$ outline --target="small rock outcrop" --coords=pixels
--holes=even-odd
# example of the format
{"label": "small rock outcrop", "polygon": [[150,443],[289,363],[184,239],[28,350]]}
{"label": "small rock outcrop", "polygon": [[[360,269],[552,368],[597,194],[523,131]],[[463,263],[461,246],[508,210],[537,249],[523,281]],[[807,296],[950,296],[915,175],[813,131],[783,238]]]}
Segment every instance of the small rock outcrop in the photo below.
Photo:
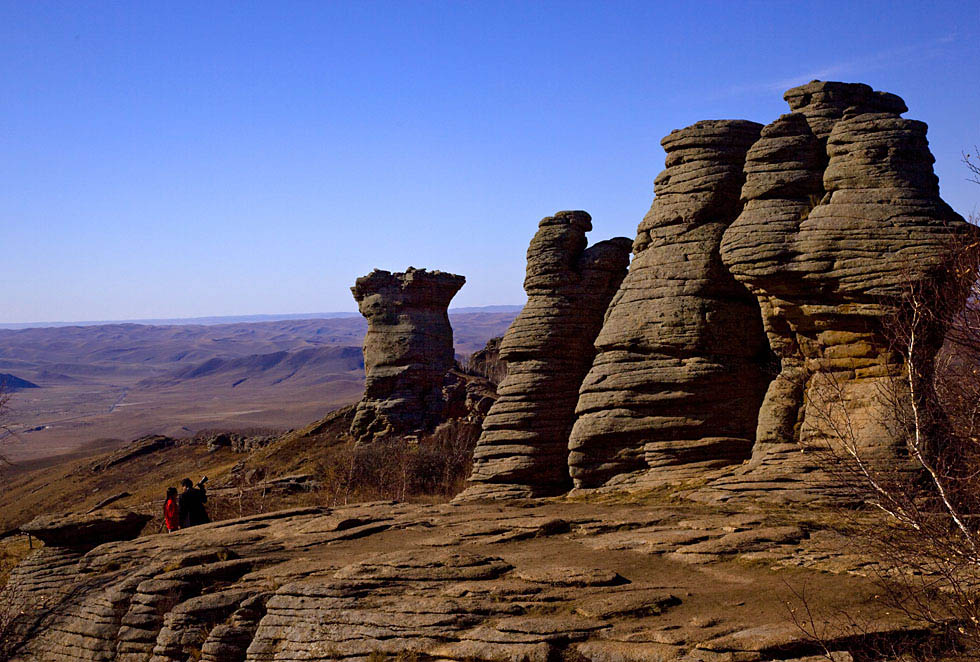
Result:
{"label": "small rock outcrop", "polygon": [[[768,493],[797,490],[794,498],[819,494],[820,489],[799,490],[819,463],[799,449],[827,448],[834,436],[828,428],[846,421],[855,438],[850,440],[866,462],[895,463],[905,454],[895,418],[895,404],[882,401],[885,393],[907,398],[909,388],[895,390],[890,381],[904,374],[903,356],[890,348],[884,324],[896,315],[909,286],[927,287],[949,263],[950,249],[969,226],[941,200],[923,123],[899,117],[907,108],[898,96],[875,91],[866,85],[815,81],[787,92],[785,98],[793,111],[767,126],[747,157],[742,213],[725,233],[720,253],[731,272],[758,297],[770,346],[779,359],[779,376],[771,383],[760,411],[752,463],[720,484],[733,491]],[[939,350],[942,329],[930,329],[931,352]],[[846,411],[832,411],[842,402]]]}
{"label": "small rock outcrop", "polygon": [[351,289],[360,311],[368,321],[369,327],[364,341],[365,393],[357,408],[351,427],[351,435],[360,442],[369,442],[394,435],[428,430],[442,420],[444,404],[442,392],[446,375],[454,365],[453,335],[447,312],[449,303],[465,282],[465,277],[453,274],[409,268],[404,274],[378,270],[358,279]]}
{"label": "small rock outcrop", "polygon": [[93,463],[89,468],[94,472],[101,472],[139,457],[155,453],[174,446],[179,442],[171,437],[160,435],[147,435],[134,440],[127,445],[112,454]]}
{"label": "small rock outcrop", "polygon": [[571,486],[567,468],[567,438],[572,425],[579,386],[594,357],[593,344],[611,298],[625,276],[629,262],[630,241],[626,238],[609,239],[587,248],[586,233],[592,229],[591,217],[585,211],[564,211],[543,219],[528,249],[525,288],[529,300],[500,343],[499,358],[506,362],[506,376],[498,387],[498,400],[490,410],[475,452],[471,484],[462,498],[548,496],[566,491]]}
{"label": "small rock outcrop", "polygon": [[629,272],[612,302],[595,344],[599,352],[582,386],[570,442],[570,473],[577,487],[598,487],[612,480],[635,479],[648,471],[654,481],[737,462],[749,457],[760,403],[771,375],[767,374],[768,349],[756,298],[725,269],[718,251],[723,234],[742,209],[739,200],[746,151],[757,139],[762,125],[742,120],[703,121],[669,135],[661,141],[666,153],[666,169],[656,178],[654,202],[639,227]]}
{"label": "small rock outcrop", "polygon": [[88,550],[104,543],[136,538],[152,517],[121,509],[102,508],[85,514],[79,514],[52,516],[48,515],[39,516],[21,527],[21,531],[37,538],[50,547],[63,547],[81,550]]}

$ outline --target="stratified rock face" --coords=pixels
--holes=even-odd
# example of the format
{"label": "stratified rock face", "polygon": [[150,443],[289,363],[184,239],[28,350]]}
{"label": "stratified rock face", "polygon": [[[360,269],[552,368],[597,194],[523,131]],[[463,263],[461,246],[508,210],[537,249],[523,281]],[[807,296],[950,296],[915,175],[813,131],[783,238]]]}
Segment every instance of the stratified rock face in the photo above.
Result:
{"label": "stratified rock face", "polygon": [[742,214],[725,233],[721,257],[734,275],[758,297],[770,345],[780,361],[780,376],[771,383],[761,410],[752,462],[723,484],[730,490],[773,492],[778,487],[798,488],[816,466],[809,455],[799,453],[800,445],[820,448],[832,442],[832,428],[846,423],[866,461],[894,462],[903,452],[896,444],[894,406],[882,403],[882,392],[895,392],[891,379],[903,373],[902,357],[889,349],[881,320],[891,318],[909,283],[926,283],[937,276],[956,237],[967,230],[967,224],[941,200],[926,137],[926,124],[900,118],[907,106],[897,96],[874,91],[866,85],[816,81],[788,91],[785,96],[793,112],[768,125],[747,156]]}
{"label": "stratified rock face", "polygon": [[629,262],[630,240],[616,237],[587,248],[586,233],[592,229],[591,217],[584,211],[564,211],[542,220],[528,250],[525,288],[529,300],[502,340],[498,356],[507,363],[507,375],[498,387],[499,398],[488,414],[475,454],[471,484],[463,498],[540,496],[561,493],[571,487],[567,467],[567,439],[573,422],[578,390],[594,356],[593,344],[612,296],[626,274]]}
{"label": "stratified rock face", "polygon": [[723,233],[741,211],[739,200],[746,151],[757,139],[762,125],[746,121],[704,121],[671,133],[661,142],[667,153],[665,170],[656,178],[654,203],[638,229],[632,265],[610,307],[595,345],[599,352],[582,386],[570,442],[570,468],[576,487],[595,487],[630,474],[636,480],[646,473],[657,482],[668,475],[741,461],[749,456],[758,409],[769,380],[765,367],[768,350],[757,301],[725,268],[718,252]]}
{"label": "stratified rock face", "polygon": [[364,359],[366,375],[365,393],[357,408],[350,432],[358,441],[367,442],[396,434],[426,430],[441,420],[444,406],[442,391],[446,374],[454,365],[453,335],[447,312],[449,303],[465,282],[464,276],[409,268],[404,274],[378,270],[358,279],[351,289],[360,311],[367,318],[369,326],[364,343]]}

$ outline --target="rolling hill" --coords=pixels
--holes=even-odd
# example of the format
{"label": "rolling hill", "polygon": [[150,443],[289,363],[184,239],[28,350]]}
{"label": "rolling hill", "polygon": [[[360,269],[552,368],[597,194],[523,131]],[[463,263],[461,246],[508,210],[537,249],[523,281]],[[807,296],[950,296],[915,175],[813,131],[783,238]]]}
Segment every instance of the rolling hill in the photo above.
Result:
{"label": "rolling hill", "polygon": [[[289,429],[321,417],[325,412],[358,399],[363,389],[363,360],[360,349],[367,324],[363,317],[342,317],[207,324],[156,325],[127,323],[0,330],[0,372],[41,388],[21,387],[11,399],[11,426],[16,434],[3,440],[3,452],[15,459],[41,457],[70,452],[99,439],[127,440],[145,434],[187,435],[205,429]],[[457,353],[463,357],[483,347],[489,338],[502,335],[518,312],[514,309],[450,311]]]}

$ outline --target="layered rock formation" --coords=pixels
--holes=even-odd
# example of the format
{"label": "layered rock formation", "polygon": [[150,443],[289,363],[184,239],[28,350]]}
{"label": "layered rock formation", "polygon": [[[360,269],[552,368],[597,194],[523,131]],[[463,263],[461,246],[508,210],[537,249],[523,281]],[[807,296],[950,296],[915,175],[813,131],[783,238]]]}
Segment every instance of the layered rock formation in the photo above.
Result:
{"label": "layered rock formation", "polygon": [[793,576],[808,583],[808,607],[866,613],[874,607],[875,585],[848,572],[861,560],[846,556],[847,541],[832,533],[799,526],[786,516],[730,515],[699,506],[597,505],[540,501],[511,506],[474,504],[417,505],[378,503],[338,508],[296,509],[219,522],[176,532],[107,543],[86,552],[57,546],[36,550],[15,569],[0,595],[0,604],[14,621],[0,640],[0,653],[17,662],[99,660],[109,662],[238,662],[405,659],[504,662],[647,660],[736,660],[813,662],[826,649],[836,651],[834,660],[876,659],[861,655],[865,640],[907,646],[923,639],[900,614],[847,630],[846,623],[819,642],[787,619],[784,606],[770,595],[786,588],[784,575],[770,565],[796,566]]}
{"label": "layered rock formation", "polygon": [[[544,220],[528,251],[527,306],[499,346],[509,368],[496,405],[489,381],[452,374],[452,336],[445,309],[464,279],[439,272],[371,273],[352,288],[371,329],[364,344],[369,386],[352,423],[340,412],[301,433],[348,428],[362,441],[423,430],[448,415],[470,426],[489,408],[469,493],[481,496],[537,496],[576,486],[658,484],[688,478],[712,479],[671,492],[705,502],[745,495],[788,500],[820,497],[828,486],[810,481],[819,465],[807,450],[834,446],[834,424],[846,424],[854,452],[886,468],[901,463],[895,410],[910,398],[901,353],[890,349],[885,324],[899,313],[909,288],[925,291],[942,279],[950,254],[973,230],[941,201],[922,123],[902,119],[903,101],[861,85],[814,82],[786,93],[792,112],[766,127],[743,121],[701,122],[664,138],[667,169],[656,179],[656,197],[633,246],[635,258],[626,279],[627,241],[616,239],[585,249],[590,220],[584,212],[564,212]],[[390,503],[285,511],[133,539],[147,518],[111,510],[36,520],[23,528],[47,542],[14,569],[0,596],[7,620],[0,657],[22,660],[220,661],[428,659],[487,662],[576,660],[599,662],[740,660],[814,662],[819,654],[838,661],[879,659],[882,649],[908,660],[952,646],[946,631],[933,639],[894,610],[880,614],[879,586],[863,578],[868,560],[853,556],[852,541],[821,526],[832,515],[811,509],[746,512],[654,496],[601,506],[581,500],[413,505]],[[772,574],[785,566],[813,590],[806,607],[871,617],[875,630],[850,625],[818,642],[771,599],[786,579]],[[942,319],[921,329],[923,362],[942,339]],[[117,458],[92,468],[108,472]]]}
{"label": "layered rock formation", "polygon": [[587,248],[586,233],[592,229],[591,218],[585,211],[564,211],[543,219],[528,249],[525,288],[529,300],[500,343],[499,358],[507,363],[506,376],[498,387],[498,399],[487,416],[475,453],[471,485],[462,498],[542,496],[565,492],[570,486],[567,464],[567,440],[573,421],[579,386],[594,357],[593,342],[600,329],[608,304],[627,272],[630,242],[627,238],[613,238]]}
{"label": "layered rock formation", "polygon": [[[780,362],[779,376],[770,386],[760,412],[752,462],[735,477],[720,482],[729,490],[774,492],[805,480],[818,463],[798,450],[840,444],[839,429],[846,424],[848,441],[867,463],[893,464],[904,454],[894,398],[908,398],[902,355],[890,349],[884,323],[895,316],[909,287],[928,287],[941,273],[958,238],[968,230],[966,223],[941,200],[923,123],[899,117],[907,108],[898,96],[874,91],[866,85],[816,81],[788,91],[785,96],[793,112],[768,125],[747,156],[742,213],[725,233],[721,254],[730,271],[758,297],[769,341]],[[942,340],[942,329],[924,329],[925,355],[934,354]]]}
{"label": "layered rock formation", "polygon": [[758,137],[761,126],[746,120],[705,121],[671,133],[661,142],[667,154],[665,170],[656,178],[654,202],[639,227],[630,271],[613,300],[595,344],[599,352],[583,384],[569,444],[571,474],[577,487],[593,487],[649,471],[654,480],[739,461],[749,456],[759,407],[770,377],[767,372],[768,349],[756,300],[723,266],[719,252],[722,235],[739,214],[745,153]]}
{"label": "layered rock formation", "polygon": [[351,291],[369,325],[364,342],[364,359],[366,376],[365,393],[357,407],[350,433],[360,442],[369,442],[391,436],[430,429],[444,418],[443,388],[447,372],[454,366],[453,335],[447,312],[449,302],[465,282],[464,276],[409,268],[404,274],[378,270],[358,279]]}

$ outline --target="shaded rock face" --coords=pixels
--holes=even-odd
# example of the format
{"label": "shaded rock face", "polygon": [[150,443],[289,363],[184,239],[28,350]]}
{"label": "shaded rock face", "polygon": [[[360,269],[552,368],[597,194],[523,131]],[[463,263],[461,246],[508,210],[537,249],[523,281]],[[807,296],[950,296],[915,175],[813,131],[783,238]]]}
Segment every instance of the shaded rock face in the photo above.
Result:
{"label": "shaded rock face", "polygon": [[475,452],[471,485],[462,498],[542,496],[561,493],[571,487],[567,467],[567,439],[572,425],[578,390],[594,356],[593,342],[600,329],[607,306],[626,273],[629,262],[630,241],[626,238],[609,239],[587,248],[586,233],[592,229],[591,217],[584,211],[563,211],[542,220],[527,252],[527,271],[524,285],[529,300],[500,343],[499,358],[506,363],[506,376],[498,387],[498,400],[490,410]]}
{"label": "shaded rock face", "polygon": [[507,364],[500,357],[500,347],[503,337],[494,337],[489,340],[484,348],[471,355],[467,362],[467,371],[482,376],[495,385],[499,385],[507,373]]}
{"label": "shaded rock face", "polygon": [[663,138],[667,168],[655,179],[655,200],[638,229],[631,268],[611,304],[595,344],[598,354],[581,388],[576,421],[570,437],[570,471],[576,487],[595,487],[627,477],[638,480],[646,471],[655,480],[741,461],[749,456],[760,403],[770,378],[766,368],[769,354],[757,301],[723,266],[719,251],[723,233],[741,212],[739,198],[746,152],[759,136],[761,125],[746,120],[703,121]]}
{"label": "shaded rock face", "polygon": [[405,273],[396,273],[378,270],[358,279],[351,289],[360,311],[369,322],[364,342],[364,359],[366,376],[365,393],[357,407],[350,433],[360,442],[369,442],[393,435],[430,429],[443,418],[444,405],[442,391],[446,374],[454,365],[453,335],[447,312],[449,303],[465,282],[464,276],[409,268]]}
{"label": "shaded rock face", "polygon": [[[907,106],[897,96],[874,91],[866,85],[816,81],[788,91],[785,96],[793,112],[766,126],[746,157],[743,212],[725,233],[720,252],[728,269],[758,297],[770,345],[780,362],[779,376],[770,385],[760,412],[752,462],[734,477],[720,481],[726,489],[770,492],[778,486],[793,487],[786,479],[803,480],[816,468],[809,456],[799,454],[800,447],[824,447],[832,442],[831,428],[846,421],[865,460],[892,463],[904,453],[896,443],[894,405],[882,401],[883,392],[907,397],[908,389],[892,381],[903,374],[902,356],[890,350],[882,321],[893,317],[909,283],[927,284],[936,278],[956,237],[967,231],[967,224],[941,200],[926,137],[926,124],[900,118]],[[938,346],[943,333],[933,330]],[[845,411],[832,411],[842,401]]]}

